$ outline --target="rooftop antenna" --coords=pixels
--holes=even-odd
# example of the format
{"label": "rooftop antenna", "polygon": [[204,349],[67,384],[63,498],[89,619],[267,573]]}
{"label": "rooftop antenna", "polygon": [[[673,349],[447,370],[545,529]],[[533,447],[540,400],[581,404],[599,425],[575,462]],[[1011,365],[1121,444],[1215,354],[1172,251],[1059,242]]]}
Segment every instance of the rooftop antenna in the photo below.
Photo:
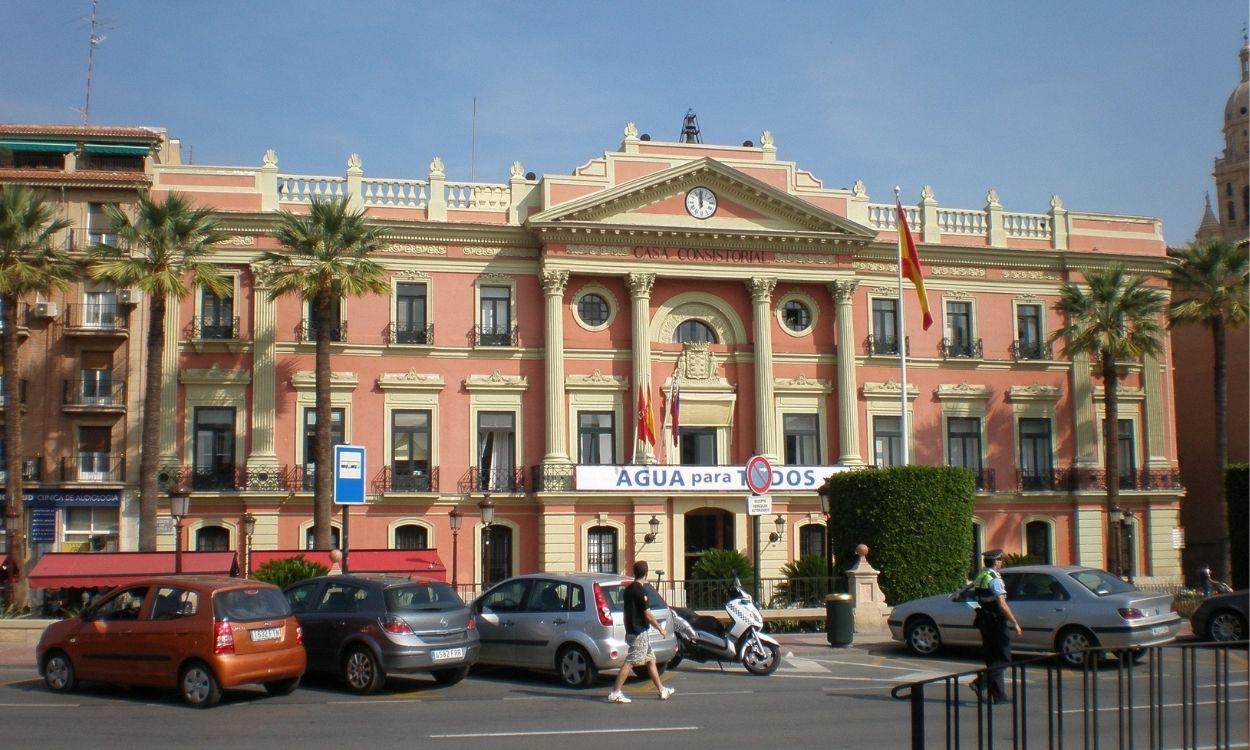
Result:
{"label": "rooftop antenna", "polygon": [[95,48],[107,38],[98,32],[99,28],[97,9],[98,11],[98,0],[92,0],[92,12],[90,18],[89,50],[86,83],[85,104],[81,111],[82,117],[82,123],[85,127],[89,122],[89,116],[91,93],[93,77],[93,61]]}
{"label": "rooftop antenna", "polygon": [[702,143],[696,115],[693,109],[689,109],[683,119],[683,125],[679,138],[679,142],[692,143]]}
{"label": "rooftop antenna", "polygon": [[470,168],[470,182],[475,182],[475,161],[476,139],[476,96],[473,96],[471,128],[471,145]]}

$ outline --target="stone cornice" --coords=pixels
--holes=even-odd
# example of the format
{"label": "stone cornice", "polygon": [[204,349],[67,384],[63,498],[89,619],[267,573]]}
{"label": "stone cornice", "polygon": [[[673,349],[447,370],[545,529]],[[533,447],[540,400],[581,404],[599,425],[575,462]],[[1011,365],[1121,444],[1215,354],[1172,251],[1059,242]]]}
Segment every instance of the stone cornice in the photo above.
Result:
{"label": "stone cornice", "polygon": [[411,369],[403,373],[388,372],[379,376],[376,381],[378,388],[384,391],[398,391],[437,392],[445,389],[445,380],[441,374],[424,374]]}
{"label": "stone cornice", "polygon": [[497,368],[491,375],[483,375],[477,374],[468,376],[463,382],[467,391],[524,392],[528,387],[528,379],[524,376],[517,376],[503,375]]}
{"label": "stone cornice", "polygon": [[1061,387],[1042,385],[1036,382],[1029,385],[1008,387],[1007,398],[1013,402],[1039,401],[1046,402],[1055,402],[1061,397]]}
{"label": "stone cornice", "polygon": [[780,379],[774,382],[774,391],[776,395],[782,395],[795,393],[816,394],[826,394],[831,393],[833,388],[831,382],[826,380],[810,379],[800,373],[799,377],[788,379]]}
{"label": "stone cornice", "polygon": [[[900,383],[891,378],[884,382],[865,382],[862,387],[862,394],[866,400],[899,400],[901,393],[901,387]],[[919,394],[918,387],[913,383],[909,383],[907,387],[907,398],[913,401]]]}
{"label": "stone cornice", "polygon": [[[1117,389],[1118,400],[1122,402],[1143,402],[1146,396],[1144,388],[1126,386],[1120,385]],[[1106,397],[1106,390],[1104,386],[1099,385],[1094,387],[1094,396],[1095,400],[1104,401]]]}
{"label": "stone cornice", "polygon": [[567,377],[565,383],[566,390],[583,392],[588,391],[623,391],[628,389],[629,385],[628,377],[604,374],[597,368],[591,375],[572,374]]}
{"label": "stone cornice", "polygon": [[[358,379],[355,372],[331,372],[330,391],[349,392],[356,390]],[[315,389],[315,371],[299,371],[292,374],[290,381],[291,385],[298,391],[311,391]]]}
{"label": "stone cornice", "polygon": [[214,363],[210,368],[202,369],[187,369],[180,371],[179,380],[183,385],[210,385],[214,386],[229,385],[247,385],[251,383],[251,372],[247,370],[225,369]]}
{"label": "stone cornice", "polygon": [[934,391],[935,396],[940,400],[977,400],[982,401],[988,399],[992,394],[992,390],[989,386],[980,384],[972,384],[964,381],[958,384],[940,384]]}

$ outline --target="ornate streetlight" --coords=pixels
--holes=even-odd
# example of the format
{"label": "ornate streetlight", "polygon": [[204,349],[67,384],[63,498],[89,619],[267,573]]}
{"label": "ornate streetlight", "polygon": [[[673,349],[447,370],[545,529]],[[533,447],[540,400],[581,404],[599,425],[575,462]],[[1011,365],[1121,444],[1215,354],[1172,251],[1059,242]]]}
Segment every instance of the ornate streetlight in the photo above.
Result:
{"label": "ornate streetlight", "polygon": [[484,588],[491,582],[489,579],[491,558],[490,547],[490,535],[495,513],[495,504],[490,498],[489,491],[478,504],[484,529],[482,535],[483,547],[482,583]]}
{"label": "ornate streetlight", "polygon": [[769,538],[770,542],[777,543],[783,539],[786,526],[786,519],[780,514],[774,519],[775,531],[770,533]]}
{"label": "ornate streetlight", "polygon": [[649,544],[654,543],[658,537],[661,523],[654,514],[648,522],[649,532],[644,535],[644,543]]}
{"label": "ornate streetlight", "polygon": [[184,518],[189,514],[191,489],[184,484],[180,483],[170,488],[168,492],[170,500],[170,514],[175,523],[175,574],[181,574],[182,536],[182,527]]}
{"label": "ornate streetlight", "polygon": [[826,575],[831,580],[833,576],[833,562],[832,547],[831,518],[833,506],[833,496],[828,491],[822,488],[818,495],[822,514],[825,520],[825,541]]}
{"label": "ornate streetlight", "polygon": [[256,519],[254,515],[249,512],[245,512],[242,520],[245,537],[244,556],[244,578],[250,578],[251,566],[251,562],[250,557],[252,549],[252,541],[256,523]]}
{"label": "ornate streetlight", "polygon": [[450,530],[453,536],[452,565],[452,583],[454,589],[457,584],[458,535],[463,521],[462,513],[454,506],[449,513]]}

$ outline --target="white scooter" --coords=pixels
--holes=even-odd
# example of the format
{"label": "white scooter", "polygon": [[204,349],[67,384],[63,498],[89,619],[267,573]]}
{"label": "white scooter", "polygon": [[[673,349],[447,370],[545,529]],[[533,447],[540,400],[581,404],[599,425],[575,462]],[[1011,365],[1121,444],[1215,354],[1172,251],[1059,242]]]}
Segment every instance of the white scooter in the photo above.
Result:
{"label": "white scooter", "polygon": [[724,661],[739,662],[752,674],[763,676],[773,673],[781,663],[781,646],[774,638],[762,632],[764,618],[751,596],[743,589],[740,581],[735,577],[724,606],[732,621],[728,630],[714,617],[700,615],[689,609],[672,607],[673,623],[678,642],[677,654],[667,665],[672,668],[685,659],[702,663],[714,661],[723,665]]}

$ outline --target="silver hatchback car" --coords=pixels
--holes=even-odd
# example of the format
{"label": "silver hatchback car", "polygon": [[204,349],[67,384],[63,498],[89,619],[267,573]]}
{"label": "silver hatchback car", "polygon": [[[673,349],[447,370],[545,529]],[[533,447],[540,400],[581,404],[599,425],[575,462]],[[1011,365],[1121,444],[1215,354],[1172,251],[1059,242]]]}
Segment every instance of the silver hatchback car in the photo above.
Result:
{"label": "silver hatchback car", "polygon": [[[580,688],[592,686],[601,671],[620,670],[627,652],[622,604],[625,587],[633,581],[625,576],[596,573],[537,573],[510,578],[489,589],[474,602],[473,609],[481,644],[478,663],[520,667],[556,673],[565,685]],[[664,638],[654,637],[651,643],[661,670],[676,653],[676,638],[668,624],[670,617],[668,606],[656,591],[647,584],[649,608],[668,633]]]}

